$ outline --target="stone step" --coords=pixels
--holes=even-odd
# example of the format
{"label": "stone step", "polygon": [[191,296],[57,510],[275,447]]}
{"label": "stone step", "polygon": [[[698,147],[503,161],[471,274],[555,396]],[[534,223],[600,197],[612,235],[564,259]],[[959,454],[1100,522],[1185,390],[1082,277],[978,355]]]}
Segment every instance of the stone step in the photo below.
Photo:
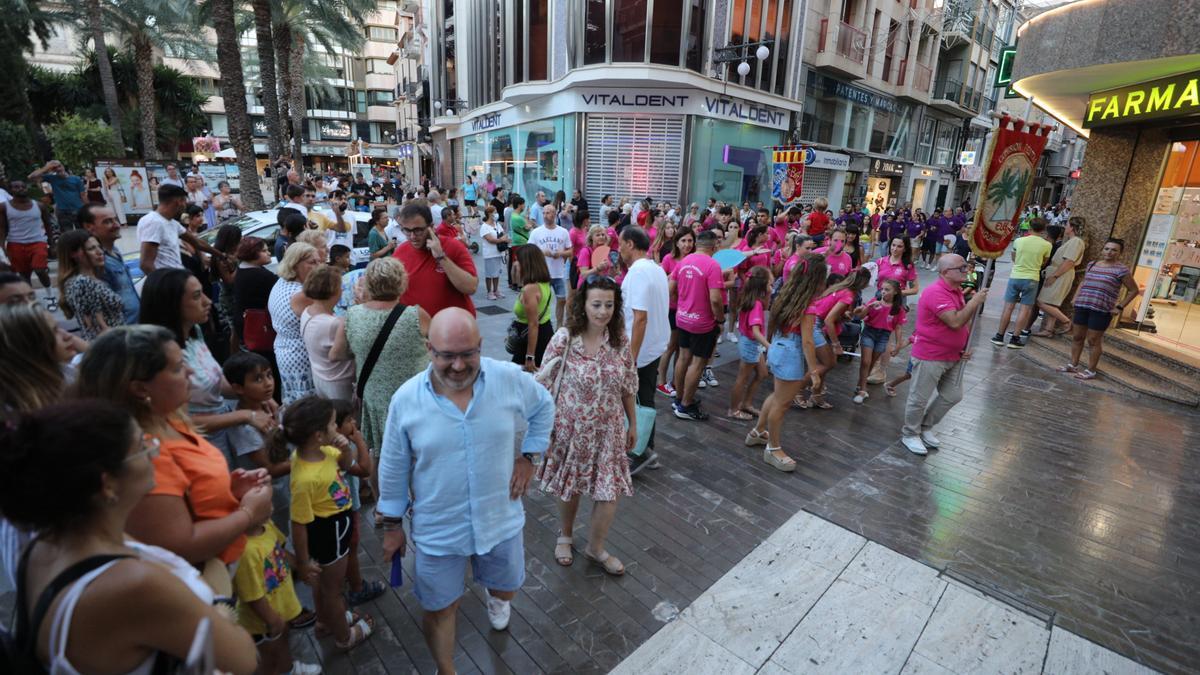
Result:
{"label": "stone step", "polygon": [[1129,354],[1136,355],[1146,362],[1157,366],[1159,371],[1181,380],[1187,377],[1187,382],[1194,383],[1195,388],[1200,392],[1200,359],[1172,358],[1154,350],[1140,341],[1134,336],[1123,330],[1113,330],[1105,334],[1105,345],[1106,351],[1110,344]]}
{"label": "stone step", "polygon": [[[1192,407],[1200,407],[1200,392],[1180,385],[1180,376],[1176,374],[1161,374],[1159,368],[1145,369],[1139,363],[1146,361],[1145,357],[1125,350],[1122,345],[1110,344],[1106,337],[1104,353],[1099,366],[1100,377],[1089,381],[1075,381],[1109,391],[1130,391]],[[1052,370],[1070,361],[1071,341],[1065,336],[1053,339],[1033,338],[1025,349],[1021,350],[1022,355]]]}

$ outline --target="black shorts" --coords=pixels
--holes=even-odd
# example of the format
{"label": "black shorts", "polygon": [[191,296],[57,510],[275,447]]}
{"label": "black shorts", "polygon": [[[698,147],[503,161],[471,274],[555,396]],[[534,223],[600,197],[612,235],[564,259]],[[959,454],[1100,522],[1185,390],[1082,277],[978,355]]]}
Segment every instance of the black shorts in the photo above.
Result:
{"label": "black shorts", "polygon": [[668,313],[668,317],[670,328],[673,331],[677,330],[676,319],[676,315],[677,311],[675,308],[671,308]]}
{"label": "black shorts", "polygon": [[720,325],[705,333],[692,333],[682,328],[678,328],[678,345],[681,350],[688,349],[695,358],[710,359],[714,353],[720,331]]}
{"label": "black shorts", "polygon": [[307,525],[309,556],[321,566],[331,565],[349,554],[353,532],[352,511],[348,509],[328,517],[317,517]]}
{"label": "black shorts", "polygon": [[922,251],[932,254],[937,252],[938,243],[942,243],[942,239],[933,233],[927,233],[922,244]]}
{"label": "black shorts", "polygon": [[1088,330],[1099,331],[1104,331],[1111,325],[1114,314],[1110,312],[1105,312],[1088,308],[1078,307],[1074,309],[1073,322],[1074,325],[1083,325],[1087,326]]}
{"label": "black shorts", "polygon": [[569,270],[569,289],[574,289],[578,288],[579,276],[579,270],[576,258],[572,258],[570,261]]}

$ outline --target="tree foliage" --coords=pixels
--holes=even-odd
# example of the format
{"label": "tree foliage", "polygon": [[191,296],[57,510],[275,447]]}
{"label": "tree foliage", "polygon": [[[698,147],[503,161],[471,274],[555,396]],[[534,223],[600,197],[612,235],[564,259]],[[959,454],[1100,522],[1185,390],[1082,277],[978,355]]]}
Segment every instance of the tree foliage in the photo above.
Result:
{"label": "tree foliage", "polygon": [[112,129],[106,124],[98,120],[85,118],[73,113],[64,116],[59,120],[46,127],[46,134],[51,144],[54,156],[70,167],[94,166],[96,159],[119,157],[125,155]]}
{"label": "tree foliage", "polygon": [[27,130],[24,126],[8,120],[0,119],[0,176],[10,177],[15,176],[24,176],[32,169],[35,162],[34,146]]}

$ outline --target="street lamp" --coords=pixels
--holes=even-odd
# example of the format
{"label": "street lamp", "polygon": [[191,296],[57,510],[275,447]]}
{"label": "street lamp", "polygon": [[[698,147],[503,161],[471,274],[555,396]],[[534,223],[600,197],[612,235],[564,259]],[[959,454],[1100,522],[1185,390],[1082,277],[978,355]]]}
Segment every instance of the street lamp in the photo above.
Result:
{"label": "street lamp", "polygon": [[724,65],[735,62],[739,62],[736,71],[743,80],[750,72],[751,68],[748,62],[751,55],[750,50],[755,47],[753,55],[760,63],[770,57],[770,49],[774,44],[773,40],[756,41],[734,45],[728,45],[714,49],[713,58],[713,63]]}
{"label": "street lamp", "polygon": [[468,102],[457,99],[435,99],[433,102],[433,106],[435,110],[441,112],[445,107],[445,114],[449,116],[454,116],[456,107],[460,109],[466,108]]}

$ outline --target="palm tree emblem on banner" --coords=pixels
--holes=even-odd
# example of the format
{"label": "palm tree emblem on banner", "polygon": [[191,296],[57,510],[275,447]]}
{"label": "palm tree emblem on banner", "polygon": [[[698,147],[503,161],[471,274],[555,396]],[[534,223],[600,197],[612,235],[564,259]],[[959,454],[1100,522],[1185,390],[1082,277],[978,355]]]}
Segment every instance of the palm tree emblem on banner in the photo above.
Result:
{"label": "palm tree emblem on banner", "polygon": [[983,201],[976,210],[975,217],[965,236],[977,257],[993,259],[1000,256],[1011,242],[1017,230],[1017,222],[1032,184],[1035,169],[1053,126],[1032,123],[1027,125],[1025,121],[1003,115],[990,146],[981,193]]}

